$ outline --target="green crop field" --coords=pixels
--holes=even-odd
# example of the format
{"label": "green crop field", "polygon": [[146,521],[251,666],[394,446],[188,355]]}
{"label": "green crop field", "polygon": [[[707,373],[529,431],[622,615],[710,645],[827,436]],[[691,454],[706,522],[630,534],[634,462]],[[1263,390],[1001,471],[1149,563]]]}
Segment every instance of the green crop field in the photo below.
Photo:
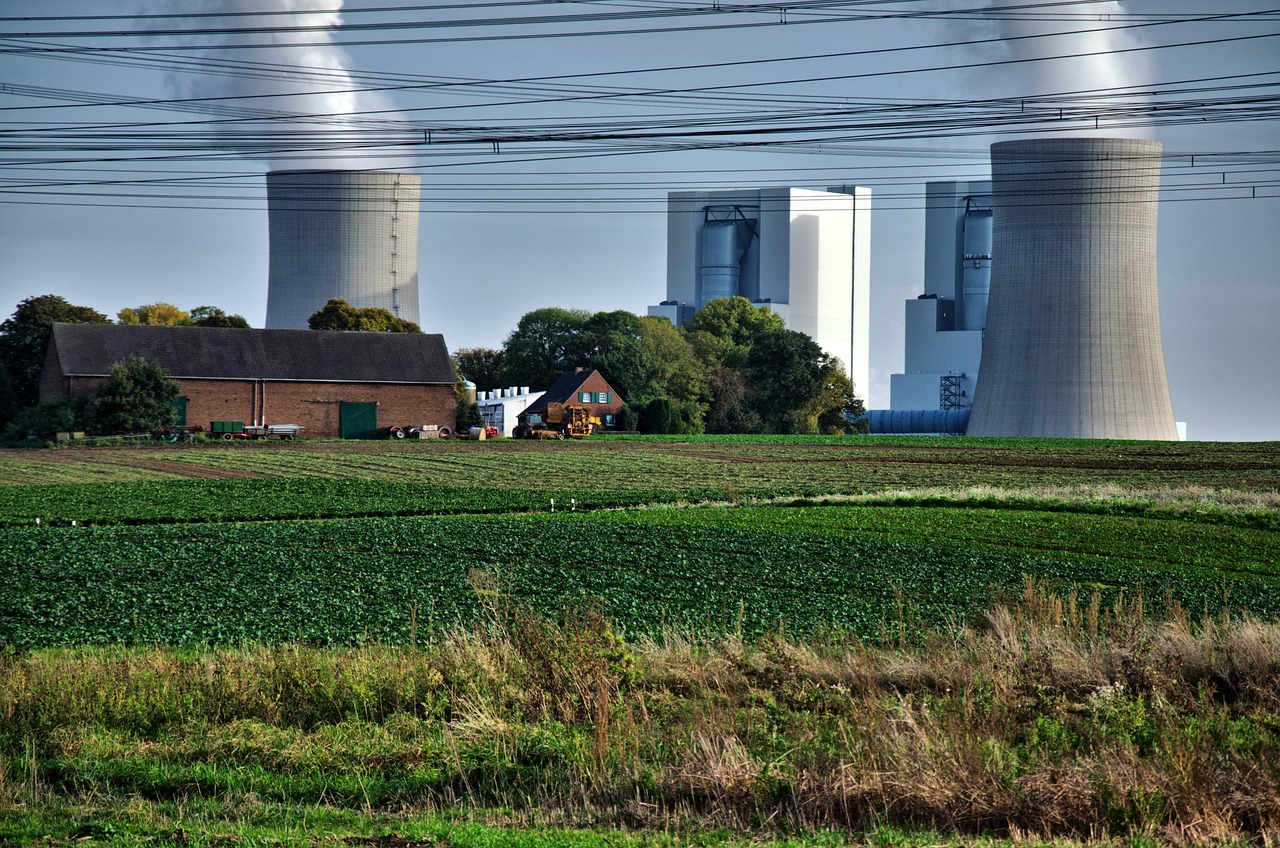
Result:
{"label": "green crop field", "polygon": [[404,643],[411,630],[469,623],[481,603],[468,583],[479,569],[511,596],[551,615],[568,605],[597,605],[632,635],[653,634],[671,626],[757,634],[778,626],[798,633],[833,630],[876,639],[894,617],[907,616],[921,631],[971,619],[1030,576],[1066,592],[1134,593],[1197,610],[1231,609],[1267,618],[1280,616],[1279,447],[1272,444],[1161,444],[1011,440],[925,440],[801,437],[621,439],[562,444],[433,442],[249,444],[12,451],[1,453],[0,522],[9,527],[0,541],[11,590],[0,601],[0,642],[15,644],[312,642],[321,644]]}

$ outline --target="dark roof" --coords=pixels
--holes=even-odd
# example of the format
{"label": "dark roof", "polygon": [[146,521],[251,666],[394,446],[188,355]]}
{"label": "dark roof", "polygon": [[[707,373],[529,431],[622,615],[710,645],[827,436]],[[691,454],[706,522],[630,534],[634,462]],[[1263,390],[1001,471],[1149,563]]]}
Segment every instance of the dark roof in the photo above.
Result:
{"label": "dark roof", "polygon": [[[598,374],[596,370],[587,370],[583,369],[562,373],[551,386],[544,392],[542,396],[523,410],[518,417],[526,416],[530,413],[544,414],[550,402],[566,403],[574,402],[578,391],[591,375]],[[614,391],[610,385],[610,393]]]}
{"label": "dark roof", "polygon": [[219,378],[300,381],[453,384],[456,380],[442,335],[278,329],[260,329],[74,324],[54,324],[51,342],[64,376],[106,376],[114,364],[133,353],[158,364],[173,378]]}

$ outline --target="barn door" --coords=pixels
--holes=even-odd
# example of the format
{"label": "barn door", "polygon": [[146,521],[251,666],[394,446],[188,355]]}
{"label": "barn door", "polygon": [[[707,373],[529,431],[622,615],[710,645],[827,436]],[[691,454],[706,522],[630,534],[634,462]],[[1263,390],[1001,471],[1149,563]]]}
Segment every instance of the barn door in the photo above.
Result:
{"label": "barn door", "polygon": [[340,437],[346,439],[374,439],[377,435],[377,403],[349,402],[340,402]]}
{"label": "barn door", "polygon": [[180,396],[172,399],[169,403],[173,411],[172,426],[187,426],[188,397]]}

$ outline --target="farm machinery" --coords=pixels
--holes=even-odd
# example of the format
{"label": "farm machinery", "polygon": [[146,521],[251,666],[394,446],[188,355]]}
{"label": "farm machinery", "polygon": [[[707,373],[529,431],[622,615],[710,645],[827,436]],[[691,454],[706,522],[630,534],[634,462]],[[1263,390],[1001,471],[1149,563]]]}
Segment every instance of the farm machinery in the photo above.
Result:
{"label": "farm machinery", "polygon": [[595,428],[601,425],[600,418],[591,415],[590,407],[578,405],[567,405],[551,401],[547,406],[545,414],[533,413],[527,415],[525,423],[518,428],[516,435],[521,438],[546,439],[583,438],[592,434]]}
{"label": "farm machinery", "polygon": [[500,436],[499,430],[495,427],[472,427],[464,431],[453,431],[448,428],[435,425],[407,426],[394,426],[389,428],[388,435],[391,439],[465,439],[475,440],[494,439]]}
{"label": "farm machinery", "polygon": [[293,441],[303,428],[296,424],[281,424],[267,425],[251,424],[247,425],[240,421],[212,421],[211,426],[211,433],[213,437],[228,441],[247,439],[265,440],[269,438],[278,438],[285,441]]}

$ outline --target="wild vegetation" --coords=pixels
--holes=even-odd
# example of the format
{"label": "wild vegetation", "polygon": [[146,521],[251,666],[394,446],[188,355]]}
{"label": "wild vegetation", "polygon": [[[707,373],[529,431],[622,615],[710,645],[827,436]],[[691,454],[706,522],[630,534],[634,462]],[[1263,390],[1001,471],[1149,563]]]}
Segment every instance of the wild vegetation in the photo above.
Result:
{"label": "wild vegetation", "polygon": [[604,616],[582,608],[552,620],[506,601],[501,585],[480,579],[473,586],[488,616],[470,628],[437,632],[414,647],[313,648],[300,645],[211,648],[80,648],[0,655],[1,838],[16,841],[47,834],[122,844],[241,844],[277,815],[297,830],[272,835],[275,844],[307,844],[318,831],[351,835],[346,844],[457,844],[437,816],[502,809],[505,822],[531,828],[547,844],[546,826],[590,823],[694,836],[716,826],[744,832],[811,834],[803,844],[832,844],[827,834],[862,834],[869,843],[922,829],[958,842],[986,834],[1009,838],[1096,840],[1123,837],[1137,843],[1275,842],[1280,829],[1280,627],[1245,617],[1192,617],[1176,607],[1157,619],[1136,599],[1103,604],[1097,595],[1060,594],[1034,585],[991,606],[979,621],[924,640],[872,644],[835,637],[704,637],[670,629],[651,639],[624,641]]}

